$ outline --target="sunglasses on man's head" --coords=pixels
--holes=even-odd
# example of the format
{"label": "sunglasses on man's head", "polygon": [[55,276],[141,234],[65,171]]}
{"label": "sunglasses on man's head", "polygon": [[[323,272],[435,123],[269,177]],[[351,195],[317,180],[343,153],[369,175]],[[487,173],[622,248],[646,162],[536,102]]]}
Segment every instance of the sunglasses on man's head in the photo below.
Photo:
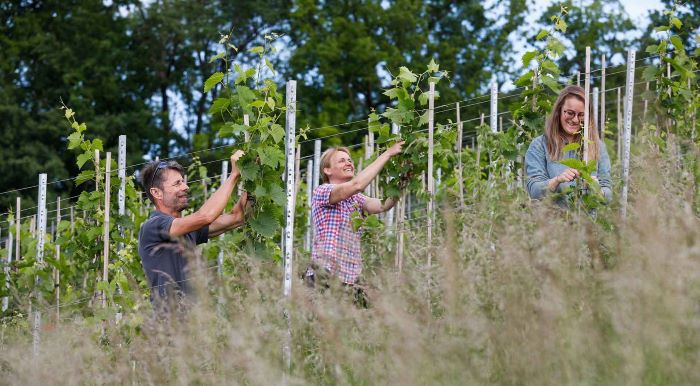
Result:
{"label": "sunglasses on man's head", "polygon": [[162,169],[164,169],[168,167],[168,162],[164,161],[160,161],[154,172],[150,181],[150,184],[148,185],[149,189],[153,187],[153,183],[158,172]]}

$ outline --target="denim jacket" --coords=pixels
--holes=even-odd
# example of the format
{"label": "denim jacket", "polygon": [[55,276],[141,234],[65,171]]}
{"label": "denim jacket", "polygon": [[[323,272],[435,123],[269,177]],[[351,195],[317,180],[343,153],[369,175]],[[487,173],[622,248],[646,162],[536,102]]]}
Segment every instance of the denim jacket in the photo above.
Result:
{"label": "denim jacket", "polygon": [[[549,191],[547,185],[549,180],[557,176],[569,167],[550,159],[547,152],[545,137],[542,135],[535,138],[530,145],[525,155],[525,159],[527,178],[527,189],[529,196],[533,199],[542,199]],[[610,173],[611,168],[610,159],[603,141],[599,139],[599,154],[597,166],[597,173],[593,173],[598,179],[603,195],[609,203],[612,199],[612,187]],[[575,185],[575,181],[564,183],[560,183],[556,192],[560,192],[567,187]],[[572,150],[564,154],[562,158],[574,158],[576,151]]]}

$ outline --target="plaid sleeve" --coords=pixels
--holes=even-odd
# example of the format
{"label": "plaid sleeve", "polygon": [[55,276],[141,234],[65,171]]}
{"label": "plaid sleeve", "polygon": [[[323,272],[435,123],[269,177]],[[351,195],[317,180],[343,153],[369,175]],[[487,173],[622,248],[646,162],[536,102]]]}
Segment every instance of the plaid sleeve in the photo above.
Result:
{"label": "plaid sleeve", "polygon": [[330,195],[334,187],[334,184],[322,184],[315,189],[313,193],[312,205],[318,207],[329,206]]}

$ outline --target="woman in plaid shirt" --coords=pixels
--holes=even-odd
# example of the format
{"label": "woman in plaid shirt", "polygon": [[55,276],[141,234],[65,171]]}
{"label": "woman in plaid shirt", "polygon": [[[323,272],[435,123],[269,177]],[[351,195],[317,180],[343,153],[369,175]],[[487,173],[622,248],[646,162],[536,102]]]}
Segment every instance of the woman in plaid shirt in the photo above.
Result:
{"label": "woman in plaid shirt", "polygon": [[312,256],[312,265],[305,274],[306,283],[312,284],[321,269],[330,275],[335,276],[345,285],[355,285],[362,270],[362,260],[360,254],[360,231],[354,231],[351,222],[351,214],[356,211],[365,214],[375,214],[387,211],[395,205],[396,200],[389,198],[383,202],[379,199],[368,197],[361,193],[378,174],[391,157],[401,152],[404,142],[402,141],[393,145],[362,171],[355,175],[355,168],[348,149],[344,147],[334,147],[326,150],[321,157],[320,166],[323,183],[314,190],[312,201],[312,215],[315,231],[315,238]]}

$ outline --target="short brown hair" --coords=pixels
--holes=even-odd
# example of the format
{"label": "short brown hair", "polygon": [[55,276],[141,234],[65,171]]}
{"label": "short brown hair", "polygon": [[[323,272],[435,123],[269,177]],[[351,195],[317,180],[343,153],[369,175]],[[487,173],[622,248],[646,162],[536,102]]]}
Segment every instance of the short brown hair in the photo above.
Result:
{"label": "short brown hair", "polygon": [[150,188],[155,187],[163,189],[163,172],[157,173],[160,170],[169,169],[178,171],[183,178],[185,174],[185,170],[182,165],[175,161],[153,161],[146,164],[141,171],[141,183],[149,198],[155,205],[155,200],[150,192]]}
{"label": "short brown hair", "polygon": [[344,152],[350,156],[350,152],[347,147],[339,146],[334,146],[336,147],[331,147],[324,151],[320,159],[320,168],[319,168],[322,180],[325,184],[329,182],[328,177],[323,171],[324,168],[330,168],[330,159],[336,152],[340,151]]}

